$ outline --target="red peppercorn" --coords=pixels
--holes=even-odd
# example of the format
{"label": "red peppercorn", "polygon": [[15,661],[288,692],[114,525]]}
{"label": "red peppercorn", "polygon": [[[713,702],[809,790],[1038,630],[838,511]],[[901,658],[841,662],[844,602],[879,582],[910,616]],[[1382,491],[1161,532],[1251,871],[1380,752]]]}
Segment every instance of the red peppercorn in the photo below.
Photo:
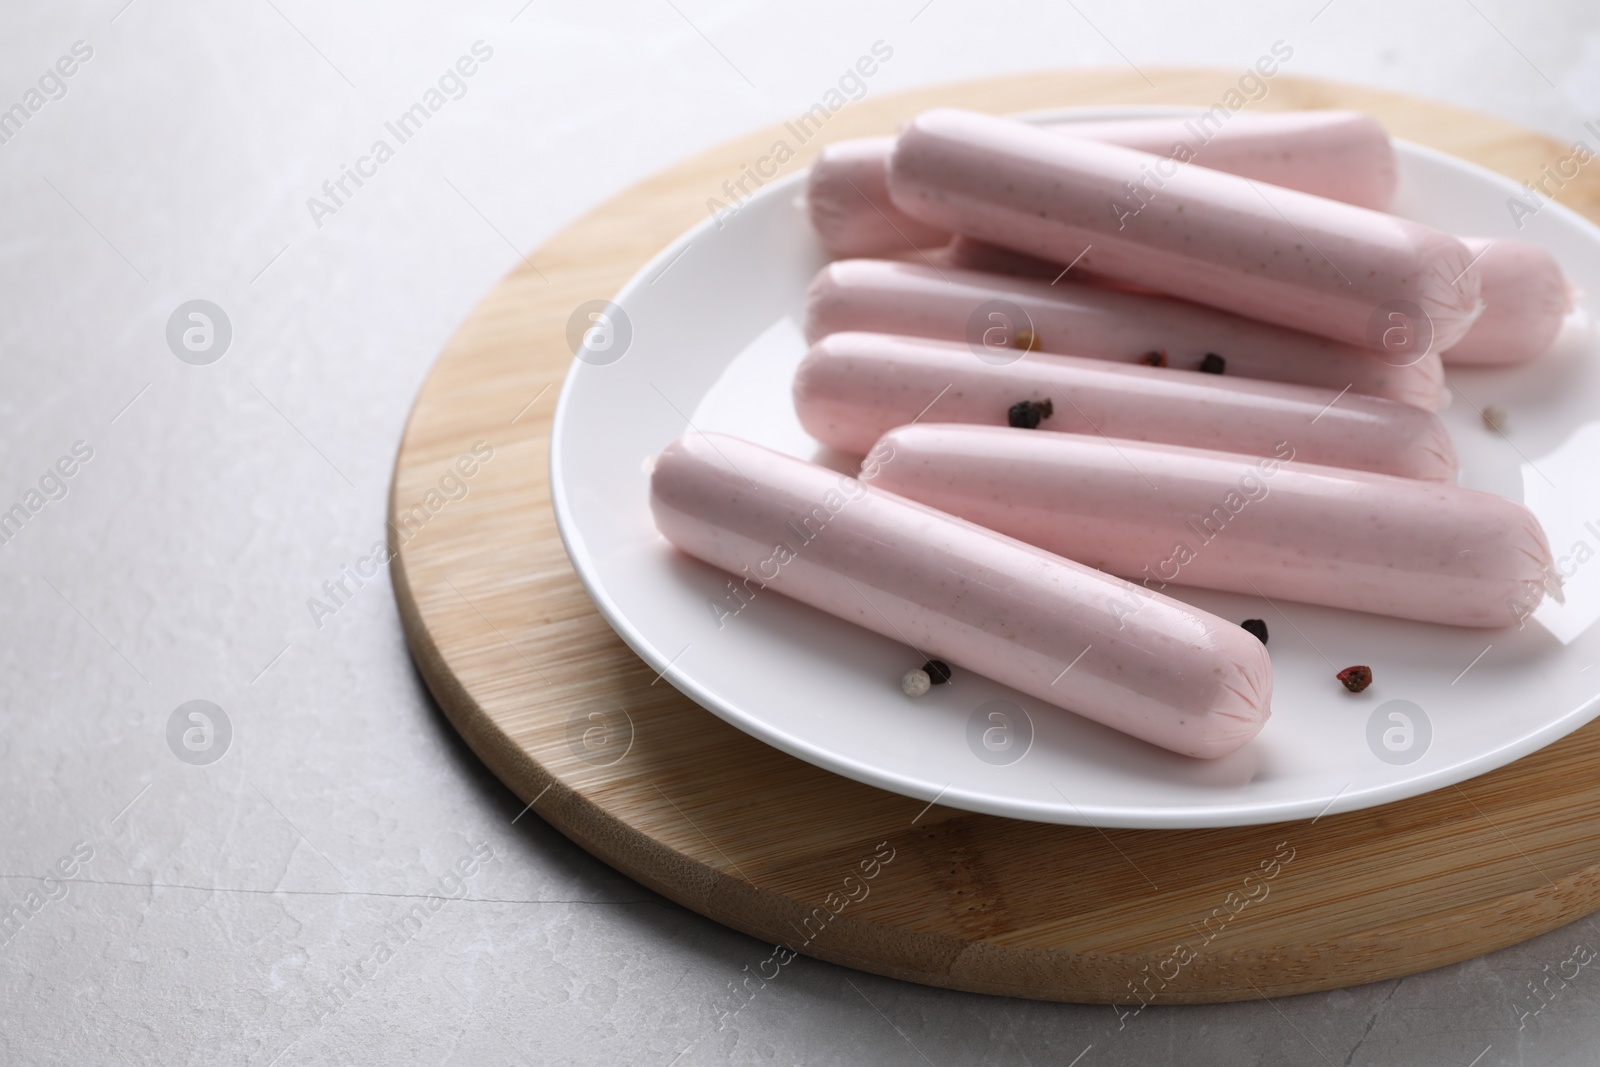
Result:
{"label": "red peppercorn", "polygon": [[1363,665],[1357,665],[1346,668],[1338,673],[1336,677],[1350,692],[1359,693],[1369,687],[1373,679],[1372,671],[1370,667]]}

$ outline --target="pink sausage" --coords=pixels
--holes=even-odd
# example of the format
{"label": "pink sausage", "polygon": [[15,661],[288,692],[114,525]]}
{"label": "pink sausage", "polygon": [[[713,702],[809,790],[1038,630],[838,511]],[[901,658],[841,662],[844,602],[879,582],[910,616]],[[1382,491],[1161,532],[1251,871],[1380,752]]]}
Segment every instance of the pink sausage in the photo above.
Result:
{"label": "pink sausage", "polygon": [[[1513,365],[1532,361],[1550,348],[1574,302],[1573,289],[1554,256],[1541,246],[1502,239],[1461,237],[1474,257],[1484,310],[1463,339],[1440,357],[1446,365]],[[971,238],[956,235],[945,248],[904,256],[905,261],[1052,281],[1065,275],[1062,265]],[[1074,268],[1073,280],[1101,284],[1117,284]]]}
{"label": "pink sausage", "polygon": [[890,431],[878,446],[895,457],[878,471],[874,484],[1111,573],[1136,578],[1155,591],[1170,582],[1459,626],[1502,627],[1520,624],[1542,599],[1551,553],[1538,520],[1525,507],[1492,494],[1453,486],[1293,462],[1293,443],[1268,460],[1168,445],[986,427],[917,424]]}
{"label": "pink sausage", "polygon": [[[1150,351],[1165,352],[1168,366],[1195,371],[1208,353],[1223,357],[1226,376],[1265,379],[1390,398],[1432,410],[1446,405],[1448,393],[1438,355],[1431,352],[1407,366],[1396,366],[1366,350],[1175,299],[1064,280],[1057,283],[878,260],[840,260],[821,269],[808,291],[804,328],[809,343],[836,331],[866,331],[949,340],[987,340],[999,326],[1010,344],[1018,343],[1017,333],[1028,331],[1036,350],[1125,363],[1141,362]],[[1019,308],[1026,321],[1012,323],[992,301],[1002,301]]]}
{"label": "pink sausage", "polygon": [[841,141],[825,146],[808,174],[807,203],[810,220],[824,247],[833,256],[896,254],[915,248],[930,248],[946,243],[950,236],[947,230],[909,218],[890,204],[886,185],[887,161],[895,140],[891,136]]}
{"label": "pink sausage", "polygon": [[915,421],[1006,426],[1013,404],[1049,402],[1049,415],[1039,416],[1037,429],[1194,446],[1257,456],[1270,456],[1282,442],[1291,442],[1302,461],[1437,481],[1453,481],[1457,470],[1455,451],[1441,421],[1431,413],[1396,401],[1303,386],[1020,351],[1013,362],[997,365],[980,360],[966,344],[865,333],[834,333],[814,345],[798,368],[793,385],[794,405],[803,427],[816,439],[841,451],[862,456],[889,429]]}
{"label": "pink sausage", "polygon": [[[1398,180],[1393,148],[1383,128],[1368,115],[1350,111],[1302,111],[1236,115],[1219,123],[1204,116],[1186,119],[1148,118],[1108,121],[1043,123],[1041,129],[1192,161],[1198,165],[1379,210],[1389,207]],[[846,140],[824,147],[810,172],[806,203],[824,247],[834,256],[877,256],[945,243],[949,232],[908,217],[891,204],[885,182],[893,137]]]}
{"label": "pink sausage", "polygon": [[1550,349],[1572,304],[1571,288],[1556,258],[1544,248],[1530,243],[1509,240],[1467,237],[1462,239],[1476,260],[1472,271],[1480,276],[1485,311],[1464,338],[1441,355],[1447,365],[1512,365],[1531,361]]}
{"label": "pink sausage", "polygon": [[652,474],[651,503],[657,527],[670,543],[692,556],[850,622],[1126,733],[1183,754],[1208,758],[1226,755],[1256,735],[1270,714],[1271,674],[1264,647],[1239,626],[1161,595],[1148,596],[1139,618],[1123,623],[1119,606],[1138,593],[1130,584],[849,478],[732,436],[684,435],[661,452]]}
{"label": "pink sausage", "polygon": [[1464,335],[1480,311],[1478,277],[1468,270],[1472,256],[1459,240],[1406,219],[1106,144],[1055,135],[1018,122],[952,109],[923,112],[900,134],[891,157],[888,185],[893,203],[913,218],[1036,256],[1060,262],[1241,314],[1396,356],[1451,347]]}

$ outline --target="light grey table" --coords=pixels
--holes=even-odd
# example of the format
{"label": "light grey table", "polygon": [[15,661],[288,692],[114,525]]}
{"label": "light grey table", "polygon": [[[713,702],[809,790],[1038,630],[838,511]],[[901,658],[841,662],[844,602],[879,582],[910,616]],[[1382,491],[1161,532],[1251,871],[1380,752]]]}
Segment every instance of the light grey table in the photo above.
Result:
{"label": "light grey table", "polygon": [[[1514,949],[1405,980],[1266,1004],[1152,1008],[1120,1031],[1111,1008],[1041,1004],[926,989],[801,959],[722,1030],[712,1009],[768,948],[654,896],[581,852],[522,808],[466,751],[431,702],[407,658],[386,574],[348,589],[332,616],[307,607],[381,538],[388,471],[413,394],[452,328],[518,255],[609,194],[707,145],[803,111],[874,40],[894,48],[869,92],[1062,64],[1244,66],[1279,38],[1296,50],[1288,69],[1433,95],[1571,138],[1600,113],[1600,10],[1587,0],[1210,4],[932,0],[778,6],[670,0],[586,4],[578,15],[545,1],[317,5],[301,0],[102,0],[8,8],[0,17],[0,512],[24,508],[0,533],[0,693],[0,1064],[236,1064],[813,1063],[1582,1064],[1600,1059],[1599,978],[1585,970],[1518,1028],[1529,990],[1581,946],[1600,946],[1600,928],[1584,921]],[[429,121],[382,162],[360,162],[376,139],[465,55],[473,60]],[[332,203],[323,190],[349,167],[367,172]],[[180,706],[207,700],[212,732]],[[184,305],[211,303],[211,335]]]}

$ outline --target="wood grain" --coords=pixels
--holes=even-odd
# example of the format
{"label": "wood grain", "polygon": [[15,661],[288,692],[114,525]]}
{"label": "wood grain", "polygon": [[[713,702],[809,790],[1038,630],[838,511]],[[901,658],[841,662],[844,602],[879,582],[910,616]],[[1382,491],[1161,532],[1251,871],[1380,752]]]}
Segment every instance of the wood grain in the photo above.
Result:
{"label": "wood grain", "polygon": [[[1600,722],[1505,768],[1454,788],[1372,810],[1277,826],[1185,831],[1098,830],[1027,823],[925,805],[832,775],[752,740],[657,680],[602,621],[571,570],[553,524],[548,491],[548,441],[555,398],[571,357],[563,336],[568,316],[581,301],[611,296],[652,254],[706,215],[705,200],[773,143],[776,128],[717,147],[626,190],[551,239],[479,303],[442,354],[418,396],[397,457],[390,504],[394,584],[408,639],[421,672],[447,716],[489,767],[542,817],[599,858],[680,904],[765,941],[853,967],[927,984],[1040,999],[1111,1003],[1228,1001],[1332,988],[1404,975],[1508,946],[1600,909]],[[1001,113],[1068,105],[1216,103],[1238,79],[1237,71],[1147,71],[1061,71],[935,88],[854,104],[835,116],[783,171],[805,166],[822,141],[891,131],[896,121],[927,106],[954,104]],[[1393,132],[1526,180],[1565,152],[1563,145],[1486,116],[1388,92],[1279,75],[1258,108],[1353,107],[1375,114]],[[429,494],[475,444],[493,457],[472,464],[466,495]],[[1586,172],[1562,191],[1565,204],[1600,217],[1600,181]],[[572,737],[592,728],[588,748]]]}

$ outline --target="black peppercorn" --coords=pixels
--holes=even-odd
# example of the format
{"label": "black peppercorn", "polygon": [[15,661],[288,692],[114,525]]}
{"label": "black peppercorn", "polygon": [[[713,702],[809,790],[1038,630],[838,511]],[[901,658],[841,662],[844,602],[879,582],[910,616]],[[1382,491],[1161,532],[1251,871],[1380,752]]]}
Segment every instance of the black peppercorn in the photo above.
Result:
{"label": "black peppercorn", "polygon": [[1014,428],[1034,429],[1038,427],[1042,418],[1050,418],[1053,413],[1053,402],[1048,398],[1042,401],[1020,401],[1012,405],[1008,411],[1008,424]]}

